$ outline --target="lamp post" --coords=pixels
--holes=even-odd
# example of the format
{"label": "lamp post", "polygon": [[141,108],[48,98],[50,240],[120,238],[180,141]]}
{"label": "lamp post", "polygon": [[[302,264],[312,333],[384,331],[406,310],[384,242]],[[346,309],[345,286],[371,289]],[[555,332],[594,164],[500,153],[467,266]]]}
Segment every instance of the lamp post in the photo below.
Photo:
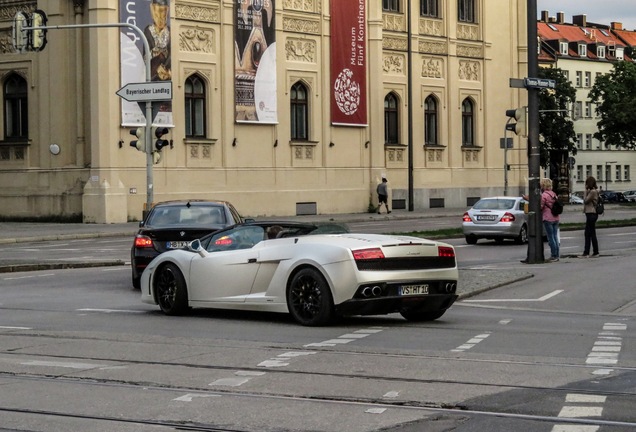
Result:
{"label": "lamp post", "polygon": [[606,161],[605,164],[605,174],[604,172],[605,178],[605,189],[607,192],[608,188],[608,178],[609,176],[607,167],[611,164],[617,163],[617,161]]}

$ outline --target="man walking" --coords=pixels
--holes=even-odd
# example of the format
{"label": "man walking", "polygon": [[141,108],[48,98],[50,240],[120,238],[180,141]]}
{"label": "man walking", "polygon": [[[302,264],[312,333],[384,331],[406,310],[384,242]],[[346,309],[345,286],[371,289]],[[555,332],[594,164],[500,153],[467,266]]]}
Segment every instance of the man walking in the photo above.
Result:
{"label": "man walking", "polygon": [[378,208],[378,214],[381,214],[381,210],[382,204],[384,204],[388,214],[392,213],[388,205],[388,188],[387,179],[384,177],[382,177],[382,181],[377,187],[377,191],[379,203]]}

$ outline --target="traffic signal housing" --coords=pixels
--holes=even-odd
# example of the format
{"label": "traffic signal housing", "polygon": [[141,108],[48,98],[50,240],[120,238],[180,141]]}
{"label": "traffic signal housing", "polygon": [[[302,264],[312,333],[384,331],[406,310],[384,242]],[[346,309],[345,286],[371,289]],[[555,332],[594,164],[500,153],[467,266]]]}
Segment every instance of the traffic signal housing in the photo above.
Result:
{"label": "traffic signal housing", "polygon": [[130,142],[130,146],[135,148],[140,151],[145,152],[145,128],[141,127],[137,128],[135,128],[130,130],[130,134],[136,137],[137,139]]}
{"label": "traffic signal housing", "polygon": [[512,109],[506,110],[506,116],[512,119],[516,120],[516,122],[511,122],[509,121],[506,125],[506,130],[511,131],[518,135],[525,137],[527,136],[526,119],[526,107],[520,107],[522,108]]}
{"label": "traffic signal housing", "polygon": [[47,30],[39,28],[40,27],[46,26],[48,19],[45,13],[41,10],[35,10],[32,14],[31,22],[31,26],[33,29],[29,31],[30,37],[29,44],[32,51],[42,51],[47,43],[47,37],[46,39]]}
{"label": "traffic signal housing", "polygon": [[155,142],[155,147],[156,151],[161,152],[162,148],[169,145],[169,141],[165,139],[163,139],[163,136],[169,133],[169,129],[165,127],[156,127],[155,130],[154,134],[157,139]]}

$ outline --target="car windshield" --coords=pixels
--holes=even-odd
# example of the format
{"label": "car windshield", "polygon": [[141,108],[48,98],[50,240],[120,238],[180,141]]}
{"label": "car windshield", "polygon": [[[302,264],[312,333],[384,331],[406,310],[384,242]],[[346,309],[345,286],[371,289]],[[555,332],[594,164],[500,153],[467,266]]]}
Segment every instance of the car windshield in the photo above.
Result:
{"label": "car windshield", "polygon": [[266,238],[266,232],[263,227],[254,225],[247,225],[245,226],[238,226],[211,236],[206,248],[208,252],[225,251],[230,250],[247,249],[252,247]]}
{"label": "car windshield", "polygon": [[167,206],[155,208],[151,214],[146,224],[155,227],[186,226],[200,227],[222,225],[226,224],[226,219],[223,210],[221,206],[190,206],[185,205],[181,206]]}
{"label": "car windshield", "polygon": [[514,199],[482,199],[475,204],[472,208],[479,210],[508,210],[513,208],[515,204],[516,200]]}

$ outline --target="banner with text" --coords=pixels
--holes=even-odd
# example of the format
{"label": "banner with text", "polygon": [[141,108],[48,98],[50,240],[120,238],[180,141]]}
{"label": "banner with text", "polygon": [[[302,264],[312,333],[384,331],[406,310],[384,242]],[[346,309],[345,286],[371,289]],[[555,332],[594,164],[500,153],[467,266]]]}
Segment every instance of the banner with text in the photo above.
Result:
{"label": "banner with text", "polygon": [[[150,51],[151,81],[171,81],[171,65],[170,0],[120,0],[120,22],[134,25],[141,29],[148,40]],[[128,27],[122,27],[120,33],[120,41],[121,87],[131,83],[139,83],[146,82],[146,73],[144,59],[144,45],[138,34]],[[145,125],[145,108],[140,107],[139,103],[122,100],[122,126],[127,127],[141,126]],[[172,105],[171,101],[152,102],[153,110],[153,125],[173,127]]]}
{"label": "banner with text", "polygon": [[237,122],[269,123],[277,123],[277,102],[275,21],[275,0],[235,0],[234,20],[235,31],[235,117]]}
{"label": "banner with text", "polygon": [[367,121],[366,67],[367,63],[366,24],[366,0],[331,0],[331,114],[331,120],[334,125],[367,126]]}

